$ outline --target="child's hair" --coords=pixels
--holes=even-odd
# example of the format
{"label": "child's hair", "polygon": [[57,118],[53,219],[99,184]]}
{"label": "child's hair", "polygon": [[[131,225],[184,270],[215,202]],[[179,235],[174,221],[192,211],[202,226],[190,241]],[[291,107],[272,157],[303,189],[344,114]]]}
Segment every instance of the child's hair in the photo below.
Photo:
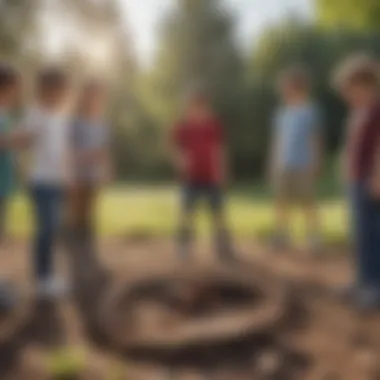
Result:
{"label": "child's hair", "polygon": [[355,54],[344,60],[337,68],[333,77],[333,83],[336,88],[340,89],[347,85],[361,84],[370,87],[377,87],[379,83],[380,75],[379,65],[378,65],[377,61],[370,56],[365,54]]}
{"label": "child's hair", "polygon": [[302,91],[308,91],[311,86],[311,77],[309,69],[306,66],[298,64],[299,65],[294,65],[287,68],[280,73],[279,79],[279,83],[281,84],[285,83],[290,85],[297,90]]}
{"label": "child's hair", "polygon": [[208,90],[205,85],[201,85],[197,84],[190,87],[189,87],[185,93],[184,101],[186,106],[193,105],[198,105],[207,106],[211,105],[211,98]]}
{"label": "child's hair", "polygon": [[58,90],[63,90],[67,88],[69,84],[69,78],[65,71],[59,68],[55,67],[48,67],[43,69],[38,73],[37,77],[37,81],[36,85],[38,94],[43,94]]}
{"label": "child's hair", "polygon": [[10,65],[4,63],[0,63],[0,92],[1,92],[8,89],[18,83],[19,77],[17,70]]}
{"label": "child's hair", "polygon": [[77,113],[82,113],[85,108],[86,103],[89,98],[94,95],[101,94],[106,94],[107,92],[107,88],[106,84],[102,81],[98,79],[88,79],[83,85],[81,91],[80,89],[79,98],[77,104]]}

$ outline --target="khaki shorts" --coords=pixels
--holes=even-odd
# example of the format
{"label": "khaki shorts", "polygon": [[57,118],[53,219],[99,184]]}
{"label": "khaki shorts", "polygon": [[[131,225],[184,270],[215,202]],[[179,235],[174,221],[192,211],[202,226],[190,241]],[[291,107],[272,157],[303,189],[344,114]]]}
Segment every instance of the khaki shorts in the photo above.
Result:
{"label": "khaki shorts", "polygon": [[276,197],[281,200],[302,203],[308,203],[313,202],[315,195],[315,181],[312,174],[310,172],[301,170],[284,170],[278,172],[275,176],[273,180],[273,186]]}

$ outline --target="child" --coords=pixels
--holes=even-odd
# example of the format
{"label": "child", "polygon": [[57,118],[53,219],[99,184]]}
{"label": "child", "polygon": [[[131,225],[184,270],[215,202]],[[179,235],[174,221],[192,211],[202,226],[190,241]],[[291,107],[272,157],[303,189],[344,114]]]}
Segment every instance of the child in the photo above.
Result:
{"label": "child", "polygon": [[348,125],[348,135],[344,158],[344,170],[349,190],[352,213],[354,238],[356,243],[357,273],[357,283],[346,294],[359,308],[371,308],[380,305],[380,157],[380,100],[378,92],[379,80],[379,71],[377,63],[369,57],[363,56],[356,56],[350,58],[339,67],[336,78],[336,84],[340,92],[350,108],[351,112]]}
{"label": "child", "polygon": [[77,237],[81,237],[91,245],[94,232],[93,230],[94,210],[99,188],[104,181],[109,179],[110,175],[110,163],[108,147],[108,130],[104,115],[107,97],[105,86],[99,82],[95,81],[90,81],[84,87],[80,96],[77,114],[72,126],[72,130],[74,161],[75,170],[73,186],[70,193],[70,200],[71,222],[73,229],[76,233]]}
{"label": "child", "polygon": [[57,235],[60,219],[61,204],[70,180],[70,158],[69,121],[65,111],[69,90],[69,80],[65,73],[55,68],[48,68],[43,70],[38,74],[36,84],[36,103],[26,116],[24,124],[24,132],[29,141],[30,164],[28,178],[31,199],[36,219],[36,229],[33,248],[34,269],[37,283],[37,293],[40,298],[53,298],[61,296],[65,293],[66,287],[64,283],[54,276],[53,267],[53,255],[56,248]]}
{"label": "child", "polygon": [[0,241],[3,241],[5,231],[6,211],[9,197],[13,193],[15,176],[12,153],[11,151],[15,141],[13,140],[12,131],[11,115],[18,97],[19,79],[18,73],[11,67],[3,64],[0,67],[0,178],[1,176],[0,185]]}
{"label": "child", "polygon": [[321,148],[320,117],[316,107],[311,100],[309,75],[303,67],[294,67],[284,72],[280,80],[280,93],[283,103],[276,114],[274,144],[270,161],[270,177],[275,190],[276,224],[276,232],[274,242],[276,248],[282,248],[288,244],[289,209],[293,200],[302,205],[306,221],[310,249],[318,252],[320,248],[319,223],[315,201],[315,187],[321,163]]}
{"label": "child", "polygon": [[[12,137],[12,129],[11,114],[18,100],[19,92],[19,83],[20,79],[18,74],[15,69],[5,64],[0,64],[0,245],[3,245],[4,241],[7,208],[10,196],[12,195],[14,188],[15,174],[12,149],[16,145],[16,141]],[[14,293],[9,284],[2,280],[0,281],[0,310],[7,310],[11,307],[15,300]]]}
{"label": "child", "polygon": [[179,248],[181,258],[188,258],[192,239],[193,217],[197,202],[202,199],[206,200],[212,213],[216,237],[216,244],[219,256],[223,260],[231,260],[233,256],[228,232],[226,226],[223,207],[223,188],[226,178],[226,150],[222,127],[211,106],[208,98],[203,92],[199,91],[191,94],[188,99],[184,116],[181,122],[174,127],[175,163],[182,181],[183,191],[182,217],[180,225]]}

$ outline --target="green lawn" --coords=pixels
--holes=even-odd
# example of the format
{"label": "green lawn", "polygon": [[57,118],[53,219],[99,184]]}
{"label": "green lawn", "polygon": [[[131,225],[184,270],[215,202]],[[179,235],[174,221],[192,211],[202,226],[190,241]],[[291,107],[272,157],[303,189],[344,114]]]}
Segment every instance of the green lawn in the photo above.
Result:
{"label": "green lawn", "polygon": [[[100,198],[98,213],[99,229],[102,235],[111,236],[172,236],[175,230],[178,210],[178,195],[177,190],[174,186],[164,185],[143,186],[133,185],[123,185],[105,191]],[[262,238],[268,235],[273,227],[273,212],[270,198],[262,187],[245,185],[238,188],[230,193],[228,205],[228,216],[231,227],[237,236]],[[323,232],[327,240],[333,242],[341,242],[346,239],[347,229],[347,218],[344,203],[340,197],[329,194],[323,196],[320,206],[323,225]],[[29,203],[24,195],[17,195],[13,201],[10,209],[9,230],[18,237],[29,233],[32,223]],[[296,213],[291,226],[292,230],[297,237],[303,237],[303,225],[300,213]],[[202,210],[199,214],[198,226],[201,233],[206,234],[209,229],[207,213]]]}

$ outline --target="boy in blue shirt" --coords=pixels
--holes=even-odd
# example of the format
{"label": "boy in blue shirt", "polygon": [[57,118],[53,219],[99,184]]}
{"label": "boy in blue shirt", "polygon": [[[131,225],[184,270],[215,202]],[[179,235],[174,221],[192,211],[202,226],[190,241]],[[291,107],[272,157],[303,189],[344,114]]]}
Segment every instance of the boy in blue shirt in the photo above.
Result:
{"label": "boy in blue shirt", "polygon": [[270,163],[270,177],[275,192],[276,214],[276,230],[274,242],[276,248],[283,248],[288,242],[289,210],[294,201],[302,206],[304,213],[307,227],[308,241],[311,250],[316,251],[320,249],[321,241],[319,234],[319,223],[315,198],[315,188],[321,164],[321,122],[319,113],[317,108],[310,98],[310,81],[307,71],[301,67],[294,67],[284,72],[280,80],[280,93],[282,104],[277,111],[274,122],[275,131],[273,148]]}

